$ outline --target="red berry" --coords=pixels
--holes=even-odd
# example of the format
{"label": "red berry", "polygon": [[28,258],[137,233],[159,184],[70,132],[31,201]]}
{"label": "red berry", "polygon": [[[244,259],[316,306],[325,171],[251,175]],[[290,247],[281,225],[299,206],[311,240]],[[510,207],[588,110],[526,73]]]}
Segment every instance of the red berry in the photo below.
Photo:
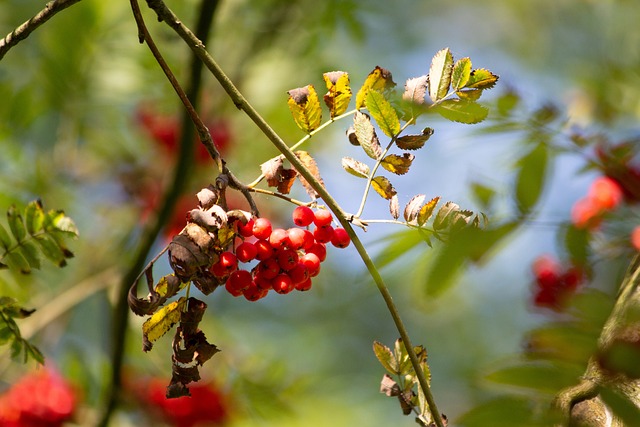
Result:
{"label": "red berry", "polygon": [[254,236],[258,239],[268,239],[272,231],[272,227],[271,223],[268,219],[264,218],[255,218],[252,231]]}
{"label": "red berry", "polygon": [[317,255],[313,253],[308,253],[300,257],[299,261],[306,266],[309,271],[309,276],[314,277],[318,275],[320,270],[320,264],[321,262]]}
{"label": "red berry", "polygon": [[319,259],[321,262],[325,261],[327,253],[326,246],[325,244],[316,242],[309,248],[304,251],[307,253],[312,253],[316,255]]}
{"label": "red berry", "polygon": [[249,237],[253,236],[253,231],[254,219],[252,218],[245,224],[244,225],[241,221],[237,221],[237,226],[238,234],[239,234],[244,237]]}
{"label": "red berry", "polygon": [[266,296],[268,292],[268,290],[264,289],[260,289],[255,283],[251,283],[253,284],[243,291],[243,294],[246,299],[250,301],[256,301]]}
{"label": "red berry", "polygon": [[288,271],[294,268],[298,263],[299,258],[298,254],[295,250],[291,249],[280,249],[276,254],[276,258],[281,269],[285,271]]}
{"label": "red berry", "polygon": [[269,290],[273,289],[272,280],[272,278],[270,279],[266,277],[263,273],[260,273],[261,270],[257,270],[257,272],[254,276],[254,282],[257,286],[258,288],[263,289]]}
{"label": "red berry", "polygon": [[289,248],[297,250],[302,248],[305,243],[305,235],[306,237],[305,230],[298,228],[291,228],[287,230],[288,241],[289,243]]}
{"label": "red berry", "polygon": [[308,278],[308,279],[295,285],[295,289],[299,291],[306,291],[310,290],[311,286],[312,286],[312,282],[311,278]]}
{"label": "red berry", "polygon": [[306,229],[304,229],[304,243],[302,249],[306,251],[308,249],[312,247],[316,242],[312,232]]}
{"label": "red berry", "polygon": [[614,209],[622,202],[623,196],[623,191],[620,185],[614,180],[606,176],[604,177],[600,177],[593,181],[590,187],[587,197],[592,200],[594,204],[604,210],[609,210]]}
{"label": "red berry", "polygon": [[631,238],[631,243],[634,249],[638,251],[640,251],[640,226],[637,226],[632,230],[630,240]]}
{"label": "red berry", "polygon": [[535,276],[536,282],[541,288],[552,288],[558,286],[560,279],[560,266],[556,259],[548,255],[542,255],[537,258],[532,265],[532,269]]}
{"label": "red berry", "polygon": [[339,248],[345,248],[349,245],[351,241],[349,236],[344,228],[338,227],[333,230],[333,236],[331,240],[332,245]]}
{"label": "red berry", "polygon": [[294,289],[294,285],[291,278],[288,274],[280,274],[274,278],[272,282],[273,289],[280,294],[286,294],[290,292]]}
{"label": "red berry", "polygon": [[228,280],[227,281],[225,284],[225,288],[232,296],[237,297],[243,294],[243,291],[241,290],[236,289],[230,284]]}
{"label": "red berry", "polygon": [[294,209],[292,215],[293,221],[297,226],[305,227],[309,225],[314,221],[315,217],[313,210],[306,206],[299,206]]}
{"label": "red berry", "polygon": [[268,240],[257,240],[254,244],[257,250],[257,254],[256,254],[255,258],[261,261],[270,258],[274,255],[275,251],[271,245]]}
{"label": "red berry", "polygon": [[313,233],[314,237],[317,242],[323,243],[327,243],[331,241],[333,237],[334,231],[333,227],[330,225],[323,225],[325,226],[320,226],[315,229]]}
{"label": "red berry", "polygon": [[289,244],[288,243],[288,236],[287,231],[281,228],[277,228],[272,231],[269,237],[269,241],[272,246],[277,249]]}
{"label": "red berry", "polygon": [[238,265],[238,261],[235,255],[232,252],[226,251],[220,254],[219,257],[218,263],[229,273],[236,270]]}
{"label": "red berry", "polygon": [[296,285],[309,279],[310,277],[308,268],[303,264],[299,262],[295,267],[288,272],[288,273],[292,280],[295,286]]}
{"label": "red berry", "polygon": [[236,255],[238,260],[242,262],[248,262],[252,260],[256,257],[257,253],[257,249],[253,243],[247,242],[242,242],[236,249]]}
{"label": "red berry", "polygon": [[323,210],[318,210],[314,212],[314,219],[313,221],[316,226],[319,227],[330,225],[332,221],[332,215],[330,211],[322,209]]}
{"label": "red berry", "polygon": [[276,258],[270,258],[260,262],[257,267],[260,271],[260,274],[262,274],[268,279],[272,279],[280,273],[280,266]]}
{"label": "red berry", "polygon": [[225,286],[233,290],[242,291],[248,288],[252,284],[253,280],[251,273],[245,270],[237,270],[230,274],[230,275]]}

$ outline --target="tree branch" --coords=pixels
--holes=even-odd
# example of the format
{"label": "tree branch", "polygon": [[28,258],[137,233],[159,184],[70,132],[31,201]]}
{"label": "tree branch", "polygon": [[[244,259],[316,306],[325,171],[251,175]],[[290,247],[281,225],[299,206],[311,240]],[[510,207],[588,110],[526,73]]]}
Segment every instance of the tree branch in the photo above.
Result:
{"label": "tree branch", "polygon": [[0,61],[10,49],[21,41],[25,39],[35,30],[59,12],[82,0],[55,0],[47,3],[44,9],[39,12],[33,17],[21,25],[11,32],[0,41]]}
{"label": "tree branch", "polygon": [[385,283],[348,219],[353,216],[347,215],[324,187],[302,163],[293,152],[281,138],[248,102],[205,49],[204,45],[161,0],[147,0],[149,7],[155,11],[159,20],[167,23],[189,46],[216,78],[237,107],[244,112],[305,179],[324,201],[350,236],[354,245],[378,288],[385,302],[400,335],[404,342],[410,359],[437,427],[444,427],[443,423],[425,374],[420,367],[419,361],[403,322]]}

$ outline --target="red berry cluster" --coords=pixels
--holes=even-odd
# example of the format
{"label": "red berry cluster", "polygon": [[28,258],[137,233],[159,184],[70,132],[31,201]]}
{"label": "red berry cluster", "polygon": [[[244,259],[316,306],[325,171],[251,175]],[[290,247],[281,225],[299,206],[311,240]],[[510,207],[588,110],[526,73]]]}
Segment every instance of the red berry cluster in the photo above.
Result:
{"label": "red berry cluster", "polygon": [[69,384],[55,372],[49,369],[43,369],[35,373],[29,374],[21,379],[0,397],[0,425],[7,427],[39,426],[44,427],[59,427],[72,418],[76,403],[76,398],[73,390]]}
{"label": "red berry cluster", "polygon": [[[220,254],[219,259],[210,269],[217,278],[226,280],[225,287],[228,292],[235,296],[243,295],[248,300],[255,301],[266,296],[271,289],[280,294],[286,294],[294,290],[305,291],[311,289],[312,279],[320,273],[320,265],[326,258],[327,251],[326,244],[331,243],[334,247],[345,248],[350,244],[350,239],[345,229],[332,226],[332,216],[328,210],[314,210],[305,206],[299,206],[293,212],[293,221],[296,226],[288,229],[274,228],[267,218],[252,218],[245,224],[238,223],[237,234],[244,240],[235,247],[235,252],[227,251]],[[255,260],[259,261],[250,271],[239,268],[239,263],[248,263]],[[313,231],[309,228],[313,224]]]}
{"label": "red berry cluster", "polygon": [[537,258],[534,262],[532,268],[535,278],[534,301],[534,305],[539,307],[549,308],[560,312],[565,306],[569,298],[573,294],[584,279],[584,275],[580,269],[574,266],[563,269],[559,262],[554,258],[548,255],[544,255]]}

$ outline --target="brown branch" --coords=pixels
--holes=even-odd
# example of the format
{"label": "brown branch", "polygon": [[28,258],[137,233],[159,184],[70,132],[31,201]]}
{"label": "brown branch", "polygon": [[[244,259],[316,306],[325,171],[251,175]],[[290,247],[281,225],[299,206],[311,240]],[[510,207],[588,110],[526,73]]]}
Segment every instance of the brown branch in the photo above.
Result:
{"label": "brown branch", "polygon": [[33,17],[21,25],[11,32],[0,41],[0,61],[10,49],[21,41],[25,39],[35,30],[59,12],[82,0],[55,0],[47,3],[44,9],[39,12]]}

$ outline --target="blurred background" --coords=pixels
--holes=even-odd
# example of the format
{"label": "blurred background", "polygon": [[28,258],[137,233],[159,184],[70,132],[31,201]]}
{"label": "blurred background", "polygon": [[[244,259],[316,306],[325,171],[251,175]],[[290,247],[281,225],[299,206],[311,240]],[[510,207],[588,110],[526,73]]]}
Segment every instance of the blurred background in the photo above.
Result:
{"label": "blurred background", "polygon": [[[634,137],[640,112],[640,4],[630,0],[456,1],[329,1],[233,0],[218,3],[206,48],[249,100],[290,145],[305,136],[294,124],[286,103],[286,90],[312,83],[323,93],[322,72],[347,70],[355,92],[376,64],[390,70],[400,89],[406,79],[428,73],[431,58],[440,48],[449,47],[455,58],[470,57],[475,68],[486,68],[501,76],[497,86],[481,98],[492,110],[486,122],[469,127],[428,114],[418,124],[436,129],[425,148],[417,152],[411,173],[394,181],[401,205],[418,193],[453,201],[463,208],[484,212],[497,223],[517,216],[512,195],[518,160],[529,147],[531,116],[551,111],[543,137],[554,155],[543,177],[544,189],[534,214],[494,250],[487,262],[467,268],[449,288],[435,297],[426,291],[425,268],[440,246],[417,245],[382,270],[414,342],[427,348],[434,394],[440,408],[452,421],[503,390],[484,379],[491,370],[524,351],[526,334],[555,314],[533,308],[531,264],[543,253],[562,258],[557,249],[558,229],[569,221],[573,204],[584,195],[597,173],[586,169],[591,153],[568,143],[570,133],[601,134],[615,141]],[[181,105],[146,46],[140,45],[128,3],[85,0],[62,12],[5,55],[0,64],[0,208],[41,198],[46,208],[62,209],[75,220],[81,236],[70,244],[76,255],[63,270],[48,265],[29,276],[0,271],[0,292],[38,311],[18,325],[45,354],[48,377],[37,381],[58,384],[74,413],[67,424],[92,425],[99,419],[111,379],[113,311],[121,281],[133,263],[146,225],[152,221],[171,180],[179,153]],[[201,369],[203,389],[190,400],[190,410],[209,416],[193,421],[176,404],[161,399],[171,374],[171,337],[163,337],[148,354],[141,351],[141,318],[129,315],[121,399],[111,425],[171,425],[288,426],[413,425],[412,417],[404,418],[396,401],[378,393],[383,370],[371,352],[374,339],[391,346],[398,336],[383,302],[353,248],[329,251],[328,260],[310,292],[271,296],[254,303],[218,291],[204,298],[209,307],[201,328],[222,351]],[[260,174],[259,165],[278,153],[256,127],[236,108],[211,76],[204,72],[199,110],[228,164],[242,182],[251,182]],[[335,123],[304,146],[317,160],[325,184],[347,211],[356,212],[363,183],[343,172],[339,158],[362,154],[346,141],[347,120]],[[215,180],[215,167],[204,151],[195,147],[171,216],[146,256],[150,260],[183,225],[185,212],[196,205],[195,193]],[[187,81],[191,54],[180,39],[145,9],[146,24],[179,80]],[[31,0],[1,0],[0,34],[7,34],[42,8],[45,3]],[[33,362],[23,365],[0,357],[0,390],[11,390],[31,375],[42,375]],[[384,261],[390,236],[406,230],[396,225],[371,225],[361,237],[376,259]],[[262,213],[283,226],[290,224],[291,204],[257,196]],[[622,262],[592,276],[592,286],[613,294]],[[167,2],[188,26],[195,26],[199,1]],[[363,215],[365,219],[388,218],[387,202],[373,195]],[[500,116],[497,102],[511,95],[519,100],[518,107]],[[477,186],[490,189],[494,201],[487,205],[478,197]],[[156,279],[170,271],[165,257],[155,267]],[[304,190],[296,184],[293,194],[304,200]],[[629,224],[640,222],[637,213],[628,216]]]}

